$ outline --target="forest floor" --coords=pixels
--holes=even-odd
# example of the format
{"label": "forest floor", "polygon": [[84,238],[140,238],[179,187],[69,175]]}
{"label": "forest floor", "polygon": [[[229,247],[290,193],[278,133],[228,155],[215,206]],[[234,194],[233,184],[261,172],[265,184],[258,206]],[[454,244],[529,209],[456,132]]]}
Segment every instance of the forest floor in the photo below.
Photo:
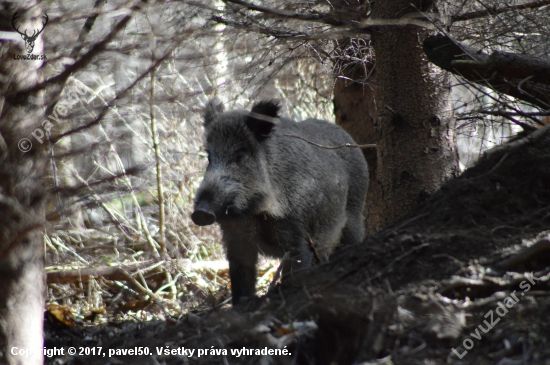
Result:
{"label": "forest floor", "polygon": [[[274,287],[265,295],[237,308],[226,306],[216,309],[191,312],[182,318],[167,321],[110,323],[100,326],[76,326],[69,328],[46,322],[46,346],[101,347],[102,355],[88,356],[60,356],[46,359],[48,364],[395,364],[550,364],[550,175],[550,131],[547,127],[518,140],[512,141],[485,154],[478,164],[447,184],[423,204],[421,208],[392,227],[354,247],[344,247],[334,254],[329,263],[313,268]],[[123,355],[127,349],[149,351],[150,355]]]}

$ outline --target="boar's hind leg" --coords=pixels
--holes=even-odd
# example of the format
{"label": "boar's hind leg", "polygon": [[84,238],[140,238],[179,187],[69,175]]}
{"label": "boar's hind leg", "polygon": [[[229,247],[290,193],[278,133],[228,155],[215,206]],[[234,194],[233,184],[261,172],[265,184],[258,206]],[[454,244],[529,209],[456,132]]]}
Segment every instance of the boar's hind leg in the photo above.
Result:
{"label": "boar's hind leg", "polygon": [[258,249],[256,244],[248,245],[240,242],[236,244],[227,244],[227,258],[229,262],[229,271],[232,289],[232,304],[237,304],[246,297],[251,297],[255,295],[256,271],[256,266],[258,255]]}
{"label": "boar's hind leg", "polygon": [[284,251],[287,252],[286,257],[283,263],[283,276],[292,275],[298,271],[310,267],[312,264],[313,258],[313,254],[312,250],[309,246],[307,236],[308,238],[307,232],[300,227],[291,223],[288,223],[286,232],[283,233],[279,239],[285,242],[285,246]]}
{"label": "boar's hind leg", "polygon": [[297,252],[296,250],[291,250],[293,251],[289,251],[289,255],[285,258],[285,262],[283,264],[283,270],[282,268],[283,277],[288,275],[292,275],[298,271],[310,267],[312,264],[313,254],[308,251]]}
{"label": "boar's hind leg", "polygon": [[364,220],[361,214],[358,214],[351,216],[348,215],[348,219],[346,224],[342,231],[342,233],[340,241],[340,245],[350,245],[359,243],[363,241],[365,233],[364,226]]}

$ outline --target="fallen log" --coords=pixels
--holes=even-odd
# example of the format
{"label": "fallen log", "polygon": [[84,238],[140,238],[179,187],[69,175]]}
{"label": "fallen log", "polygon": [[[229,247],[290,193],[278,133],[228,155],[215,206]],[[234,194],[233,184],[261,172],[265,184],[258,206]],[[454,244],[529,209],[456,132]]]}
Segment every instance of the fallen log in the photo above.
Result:
{"label": "fallen log", "polygon": [[550,60],[529,55],[518,54],[495,51],[490,55],[470,46],[458,42],[444,35],[427,37],[423,44],[424,51],[430,61],[439,67],[473,82],[524,101],[544,109],[550,109]]}

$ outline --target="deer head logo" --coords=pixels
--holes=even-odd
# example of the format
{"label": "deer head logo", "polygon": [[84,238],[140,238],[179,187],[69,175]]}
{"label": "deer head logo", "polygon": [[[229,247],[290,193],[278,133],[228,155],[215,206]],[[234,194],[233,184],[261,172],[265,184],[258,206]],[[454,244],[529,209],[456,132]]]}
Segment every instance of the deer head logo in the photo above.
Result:
{"label": "deer head logo", "polygon": [[19,30],[20,26],[16,26],[16,20],[18,16],[17,11],[12,18],[12,25],[15,30],[19,33],[25,42],[27,53],[32,53],[37,37],[41,34],[45,27],[48,22],[48,17],[46,13],[44,16],[45,20],[42,24],[42,29],[38,30],[34,30],[32,35],[27,35],[27,28],[23,33]]}

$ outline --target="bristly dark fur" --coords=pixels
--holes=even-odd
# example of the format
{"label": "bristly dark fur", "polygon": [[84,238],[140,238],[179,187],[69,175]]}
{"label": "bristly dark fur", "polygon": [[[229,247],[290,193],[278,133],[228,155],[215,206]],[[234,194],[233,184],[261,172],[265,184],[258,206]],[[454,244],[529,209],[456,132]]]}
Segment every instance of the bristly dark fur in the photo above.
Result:
{"label": "bristly dark fur", "polygon": [[280,109],[281,107],[278,101],[276,100],[264,100],[266,101],[261,101],[254,103],[252,108],[251,110],[252,112],[260,114],[269,116],[274,118],[278,118]]}

